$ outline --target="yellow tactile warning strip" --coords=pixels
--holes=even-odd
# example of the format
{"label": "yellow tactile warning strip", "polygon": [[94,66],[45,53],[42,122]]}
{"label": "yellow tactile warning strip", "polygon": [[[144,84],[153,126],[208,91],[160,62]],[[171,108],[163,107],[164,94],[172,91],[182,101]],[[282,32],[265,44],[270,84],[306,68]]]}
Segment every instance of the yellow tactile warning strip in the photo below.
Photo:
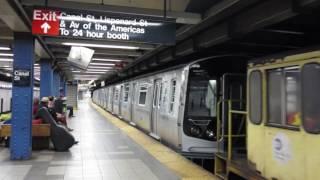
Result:
{"label": "yellow tactile warning strip", "polygon": [[165,166],[176,173],[181,179],[186,180],[207,180],[218,179],[217,177],[185,158],[164,145],[148,136],[139,130],[124,122],[118,118],[107,112],[100,107],[91,102],[91,105],[101,114],[109,121],[126,133],[130,138],[143,147],[146,151],[160,162]]}

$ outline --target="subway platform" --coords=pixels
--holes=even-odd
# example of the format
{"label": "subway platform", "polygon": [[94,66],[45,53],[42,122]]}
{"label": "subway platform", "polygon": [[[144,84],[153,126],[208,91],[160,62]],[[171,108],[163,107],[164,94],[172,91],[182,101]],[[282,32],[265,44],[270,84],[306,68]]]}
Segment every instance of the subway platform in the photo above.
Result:
{"label": "subway platform", "polygon": [[74,146],[67,152],[56,152],[52,150],[33,151],[31,160],[23,161],[11,161],[9,149],[2,146],[0,148],[0,180],[17,180],[21,179],[32,180],[52,180],[73,179],[77,180],[82,179],[105,179],[116,180],[120,179],[141,180],[151,180],[162,179],[166,180],[183,179],[215,179],[212,174],[195,165],[191,162],[139,131],[109,114],[88,100],[79,102],[79,110],[75,113],[75,117],[69,119],[69,124],[74,130],[72,133],[80,143]]}

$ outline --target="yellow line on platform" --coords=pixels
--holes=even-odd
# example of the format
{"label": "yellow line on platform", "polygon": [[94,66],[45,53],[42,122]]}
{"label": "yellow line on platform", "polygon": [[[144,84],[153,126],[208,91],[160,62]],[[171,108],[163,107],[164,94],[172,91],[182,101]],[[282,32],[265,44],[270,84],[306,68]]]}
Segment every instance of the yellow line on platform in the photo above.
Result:
{"label": "yellow line on platform", "polygon": [[165,166],[176,173],[181,179],[186,180],[207,180],[218,179],[218,178],[204,169],[197,165],[192,162],[159,142],[148,136],[139,130],[133,127],[125,122],[114,116],[95,104],[91,102],[90,104],[101,114],[108,120],[124,132],[134,141],[138,144],[142,146],[146,151],[160,162]]}

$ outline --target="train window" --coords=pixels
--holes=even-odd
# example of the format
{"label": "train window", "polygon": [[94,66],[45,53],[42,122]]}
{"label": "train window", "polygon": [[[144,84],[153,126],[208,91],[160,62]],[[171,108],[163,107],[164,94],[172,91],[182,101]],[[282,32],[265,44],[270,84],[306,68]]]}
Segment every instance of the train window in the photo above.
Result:
{"label": "train window", "polygon": [[119,90],[117,89],[115,90],[114,101],[118,101],[119,97]]}
{"label": "train window", "polygon": [[268,123],[271,125],[295,127],[300,125],[300,113],[299,109],[300,103],[299,98],[300,70],[296,67],[291,67],[287,68],[281,68],[273,70],[269,70],[267,73],[268,78],[267,82],[268,86],[267,88],[268,94],[267,98],[268,102]]}
{"label": "train window", "polygon": [[303,66],[302,71],[302,101],[302,113],[303,125],[305,130],[310,133],[320,133],[320,98],[319,94],[320,90],[320,79],[319,81],[320,73],[320,65],[315,63],[311,63]]}
{"label": "train window", "polygon": [[169,112],[173,112],[174,105],[175,101],[176,97],[175,99],[176,89],[176,81],[174,78],[171,82],[171,90],[170,101],[170,105]]}
{"label": "train window", "polygon": [[268,122],[274,124],[282,124],[282,116],[281,111],[282,107],[281,103],[282,91],[282,70],[280,69],[276,69],[278,70],[272,70],[268,71],[268,79],[267,84],[268,82],[268,89],[267,87],[268,93]]}
{"label": "train window", "polygon": [[299,69],[295,68],[291,69],[286,69],[285,74],[285,85],[286,103],[285,101],[286,107],[286,124],[290,126],[299,126],[301,122],[300,117],[301,116],[300,111],[299,104],[300,106],[300,98],[299,100],[300,94],[300,90],[299,86],[300,82],[300,73]]}
{"label": "train window", "polygon": [[159,102],[158,106],[160,107],[161,106],[162,98],[163,84],[161,81],[160,86],[160,91],[159,98]]}
{"label": "train window", "polygon": [[139,93],[139,105],[145,105],[146,103],[147,92],[147,88],[144,84],[144,86],[140,86]]}
{"label": "train window", "polygon": [[127,85],[125,85],[124,92],[124,97],[123,101],[126,102],[128,102],[129,96],[130,87],[127,83]]}
{"label": "train window", "polygon": [[188,117],[215,117],[216,115],[216,110],[217,90],[217,81],[214,79],[212,79],[208,76],[206,71],[197,69],[192,71],[189,79],[188,92],[187,98],[188,96],[187,105],[188,108],[187,113]]}
{"label": "train window", "polygon": [[249,91],[250,97],[249,95],[250,107],[250,119],[252,123],[256,124],[260,124],[262,119],[261,117],[262,113],[262,75],[260,71],[253,71],[250,75],[249,83],[250,83],[249,87]]}

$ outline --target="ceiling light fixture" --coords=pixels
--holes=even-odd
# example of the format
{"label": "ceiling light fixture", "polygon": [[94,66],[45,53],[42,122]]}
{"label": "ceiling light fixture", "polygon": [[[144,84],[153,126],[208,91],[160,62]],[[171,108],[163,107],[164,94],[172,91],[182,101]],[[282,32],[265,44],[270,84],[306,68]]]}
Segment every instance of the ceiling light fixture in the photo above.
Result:
{"label": "ceiling light fixture", "polygon": [[0,61],[11,62],[13,62],[13,59],[9,58],[0,58]]}
{"label": "ceiling light fixture", "polygon": [[103,61],[116,62],[120,62],[124,60],[116,59],[110,59],[96,58],[92,58],[92,60],[97,61]]}
{"label": "ceiling light fixture", "polygon": [[105,48],[121,49],[130,49],[135,50],[139,49],[139,47],[133,46],[127,46],[115,45],[111,45],[95,44],[79,43],[65,42],[61,44],[69,46],[75,46],[90,47]]}
{"label": "ceiling light fixture", "polygon": [[0,56],[8,56],[13,57],[13,54],[11,53],[0,53]]}
{"label": "ceiling light fixture", "polygon": [[92,80],[88,82],[88,85],[92,84],[94,81],[95,80]]}
{"label": "ceiling light fixture", "polygon": [[94,66],[90,66],[86,69],[114,69],[114,67],[104,67]]}
{"label": "ceiling light fixture", "polygon": [[105,65],[114,66],[116,64],[110,63],[91,63],[88,65]]}
{"label": "ceiling light fixture", "polygon": [[111,70],[107,70],[95,69],[89,69],[85,72],[106,72]]}
{"label": "ceiling light fixture", "polygon": [[106,72],[84,72],[84,74],[104,74]]}
{"label": "ceiling light fixture", "polygon": [[0,50],[10,50],[10,48],[8,47],[0,47]]}

